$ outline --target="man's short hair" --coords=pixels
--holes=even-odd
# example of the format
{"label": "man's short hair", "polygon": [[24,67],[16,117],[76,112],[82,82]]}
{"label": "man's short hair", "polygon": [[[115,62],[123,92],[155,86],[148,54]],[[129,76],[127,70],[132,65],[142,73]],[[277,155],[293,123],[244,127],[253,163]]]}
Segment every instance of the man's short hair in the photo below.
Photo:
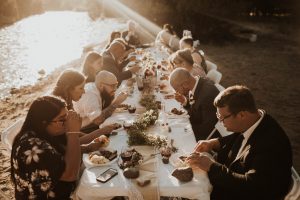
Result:
{"label": "man's short hair", "polygon": [[228,106],[229,112],[233,113],[231,114],[236,114],[240,112],[241,111],[247,111],[253,113],[257,111],[256,104],[253,96],[249,88],[245,86],[240,85],[236,85],[227,88],[223,91],[219,93],[219,95],[215,98],[214,102],[214,106],[220,108]]}
{"label": "man's short hair", "polygon": [[172,61],[175,62],[177,62],[174,60],[176,60],[180,63],[184,61],[185,61],[191,65],[195,64],[194,63],[191,53],[192,52],[188,49],[184,49],[182,50],[178,50],[175,54],[175,56],[174,56]]}
{"label": "man's short hair", "polygon": [[170,84],[174,89],[190,79],[192,77],[190,73],[186,69],[182,68],[176,68],[175,71],[174,69],[170,75],[170,79],[169,80]]}
{"label": "man's short hair", "polygon": [[192,37],[184,37],[181,39],[181,43],[182,41],[183,43],[188,45],[192,47],[193,47],[193,42],[194,42]]}

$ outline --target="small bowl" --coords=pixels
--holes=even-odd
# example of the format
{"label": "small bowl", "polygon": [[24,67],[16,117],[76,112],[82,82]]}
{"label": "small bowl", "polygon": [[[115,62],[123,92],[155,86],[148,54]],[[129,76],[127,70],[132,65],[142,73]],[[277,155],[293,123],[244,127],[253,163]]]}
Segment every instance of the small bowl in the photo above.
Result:
{"label": "small bowl", "polygon": [[128,108],[129,113],[135,113],[136,109],[136,107],[132,106]]}

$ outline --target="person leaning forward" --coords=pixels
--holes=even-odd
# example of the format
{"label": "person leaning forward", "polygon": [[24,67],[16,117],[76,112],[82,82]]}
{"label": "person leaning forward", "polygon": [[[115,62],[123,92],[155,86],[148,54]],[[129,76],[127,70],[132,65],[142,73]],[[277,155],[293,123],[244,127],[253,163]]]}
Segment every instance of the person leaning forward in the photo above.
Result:
{"label": "person leaning forward", "polygon": [[[238,200],[242,199],[247,200],[276,200],[283,199],[289,189],[291,182],[292,152],[290,142],[284,131],[276,121],[268,114],[263,110],[257,108],[253,97],[249,89],[244,86],[232,86],[221,92],[215,99],[214,104],[217,108],[217,116],[220,122],[222,122],[227,130],[235,133],[222,138],[200,141],[195,148],[195,152],[187,160],[190,166],[198,168],[208,172],[208,176],[213,188],[211,195],[211,200]],[[217,157],[215,160],[210,158],[200,152],[209,152],[213,150],[217,152]]]}
{"label": "person leaning forward", "polygon": [[83,120],[82,123],[82,127],[81,131],[86,132],[90,132],[96,129],[98,129],[99,125],[103,123],[107,118],[111,116],[117,106],[123,102],[127,98],[127,94],[122,92],[117,96],[115,98],[115,93],[117,89],[118,82],[117,79],[113,73],[106,71],[100,71],[96,76],[95,82],[92,82],[85,85],[85,92],[79,101],[74,103],[74,108],[76,112],[80,114]]}
{"label": "person leaning forward", "polygon": [[181,68],[177,68],[170,74],[170,83],[176,92],[175,99],[180,102],[184,105],[187,98],[188,102],[184,107],[188,112],[190,116],[190,120],[195,137],[197,141],[201,139],[205,139],[210,133],[214,128],[214,127],[217,122],[217,118],[215,114],[216,113],[216,109],[213,105],[214,98],[218,95],[219,91],[211,81],[205,78],[199,77],[193,77],[190,72],[185,69]]}

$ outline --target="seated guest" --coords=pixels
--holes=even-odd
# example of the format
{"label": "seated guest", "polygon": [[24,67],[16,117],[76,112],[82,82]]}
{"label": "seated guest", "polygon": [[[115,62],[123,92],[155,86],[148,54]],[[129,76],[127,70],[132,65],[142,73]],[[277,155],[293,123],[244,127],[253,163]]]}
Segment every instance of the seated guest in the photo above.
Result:
{"label": "seated guest", "polygon": [[121,32],[117,31],[113,31],[110,36],[108,44],[105,46],[105,49],[107,49],[113,41],[114,40],[121,37]]}
{"label": "seated guest", "polygon": [[[284,131],[276,121],[268,114],[263,110],[257,109],[255,101],[253,96],[248,88],[244,86],[233,86],[224,90],[215,98],[214,103],[217,109],[217,117],[224,125],[227,130],[235,133],[222,138],[200,141],[195,148],[195,153],[187,159],[189,164],[193,167],[202,169],[207,172],[210,182],[213,186],[213,190],[211,194],[211,200],[225,200],[229,199],[232,200],[251,200],[256,199],[263,200],[267,199],[274,200],[284,199],[289,190],[291,182],[292,152],[290,142]],[[203,154],[197,154],[200,152],[209,152],[213,150],[217,152],[217,156],[216,160],[210,158]]]}
{"label": "seated guest", "polygon": [[207,67],[204,56],[199,52],[199,50],[194,48],[193,45],[193,38],[191,37],[183,37],[179,42],[180,50],[188,48],[191,52],[192,57],[194,62],[195,63],[199,66],[201,66],[204,70],[206,74],[207,72]]}
{"label": "seated guest", "polygon": [[127,94],[123,93],[119,94],[116,98],[114,98],[118,83],[116,76],[112,73],[107,71],[100,71],[96,76],[95,82],[87,83],[85,86],[85,93],[79,101],[74,104],[75,111],[79,113],[83,119],[83,129],[94,129],[92,127],[98,130],[99,125],[103,123],[107,118],[111,116],[116,107],[120,104],[127,98]]}
{"label": "seated guest", "polygon": [[164,28],[157,34],[156,40],[155,38],[155,43],[156,45],[165,47],[169,52],[175,51],[179,49],[179,40],[177,36],[176,37],[176,33],[173,28],[170,24],[166,24],[162,27]]}
{"label": "seated guest", "polygon": [[141,44],[139,36],[136,31],[136,27],[137,25],[134,21],[130,20],[127,23],[128,30],[124,31],[123,31],[121,35],[124,40],[126,41],[127,45],[134,47],[139,47]]}
{"label": "seated guest", "polygon": [[[79,101],[79,100],[84,93],[85,92],[84,88],[85,84],[85,78],[83,74],[75,70],[70,69],[66,69],[68,70],[63,71],[59,77],[57,81],[53,91],[53,95],[60,97],[64,100],[66,101],[68,110],[72,110],[73,108],[73,101],[75,102]],[[82,145],[82,152],[92,151],[93,150],[97,150],[97,148],[101,147],[101,143],[99,143],[89,144],[92,140],[101,135],[106,134],[110,134],[114,129],[116,125],[117,124],[111,124],[113,125],[106,126],[100,129],[98,129],[88,134],[80,134],[80,143],[83,144],[87,144],[89,145]],[[84,132],[88,132],[90,131],[86,131]]]}
{"label": "seated guest", "polygon": [[182,49],[184,50],[179,50],[173,55],[172,62],[173,63],[175,68],[182,67],[180,68],[184,68],[187,70],[194,76],[206,77],[205,71],[204,71],[202,67],[195,64],[194,63],[191,53],[189,49]]}
{"label": "seated guest", "polygon": [[86,79],[86,83],[93,82],[95,81],[95,77],[98,72],[100,71],[102,64],[102,57],[99,53],[95,52],[91,52],[87,54],[84,61],[82,70],[83,74],[87,77]]}
{"label": "seated guest", "polygon": [[117,78],[119,85],[124,80],[126,80],[132,77],[132,74],[137,72],[140,68],[138,65],[134,65],[127,70],[122,69],[125,67],[124,64],[121,64],[123,60],[126,49],[125,45],[121,42],[116,40],[114,40],[107,50],[103,52],[102,56],[103,58],[103,62],[101,70],[105,70],[110,72],[114,74]]}
{"label": "seated guest", "polygon": [[190,116],[190,120],[195,137],[197,141],[201,139],[205,139],[210,133],[213,130],[217,120],[215,113],[216,113],[216,109],[213,105],[214,98],[218,95],[219,91],[211,81],[207,79],[200,77],[195,77],[190,74],[186,69],[181,68],[177,68],[171,73],[169,82],[176,92],[180,94],[180,97],[186,97],[181,99],[176,98],[176,100],[183,104],[184,104],[185,98],[189,99],[189,103],[185,106]]}
{"label": "seated guest", "polygon": [[74,190],[80,169],[81,159],[79,136],[81,124],[81,119],[79,115],[73,111],[68,111],[65,102],[56,97],[45,96],[35,99],[30,107],[23,125],[20,131],[15,138],[13,143],[11,157],[11,176],[15,189],[15,199],[19,200],[28,199],[70,199],[70,193]]}

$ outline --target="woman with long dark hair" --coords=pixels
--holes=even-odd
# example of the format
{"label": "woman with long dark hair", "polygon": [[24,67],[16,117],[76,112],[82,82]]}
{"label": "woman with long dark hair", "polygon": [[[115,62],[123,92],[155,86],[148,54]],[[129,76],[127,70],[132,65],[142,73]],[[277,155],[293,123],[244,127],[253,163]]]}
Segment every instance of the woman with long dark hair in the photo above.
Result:
{"label": "woman with long dark hair", "polygon": [[83,74],[87,77],[86,79],[86,83],[93,82],[95,81],[95,77],[97,73],[101,70],[102,62],[102,56],[98,53],[93,51],[89,53],[88,53],[85,58],[82,69]]}
{"label": "woman with long dark hair", "polygon": [[57,97],[49,96],[46,96],[35,99],[30,107],[23,125],[20,131],[15,138],[13,143],[11,157],[11,175],[13,183],[15,187],[15,199],[69,199],[71,192],[74,190],[80,167],[81,159],[81,154],[79,138],[81,123],[81,118],[76,112],[67,110],[65,102]]}
{"label": "woman with long dark hair", "polygon": [[73,109],[73,101],[78,101],[81,97],[84,92],[84,86],[86,82],[86,80],[85,76],[81,73],[75,70],[71,69],[66,69],[68,70],[63,71],[59,77],[57,81],[53,91],[53,95],[58,96],[65,100],[67,104],[67,108],[70,109],[68,110]]}
{"label": "woman with long dark hair", "polygon": [[[80,72],[73,69],[68,69],[64,71],[63,71],[59,77],[52,93],[56,96],[60,97],[66,101],[68,110],[73,110],[73,101],[75,102],[79,101],[79,100],[85,91],[84,88],[86,80],[85,76]],[[89,144],[90,142],[97,137],[101,135],[107,134],[111,133],[114,129],[116,125],[117,124],[113,124],[104,127],[100,129],[96,126],[96,130],[84,130],[85,133],[90,133],[85,135],[84,133],[80,133],[80,143],[82,144],[88,144],[87,146],[82,146],[82,152],[89,152],[95,150],[96,150],[101,147],[101,143],[93,143]]]}

